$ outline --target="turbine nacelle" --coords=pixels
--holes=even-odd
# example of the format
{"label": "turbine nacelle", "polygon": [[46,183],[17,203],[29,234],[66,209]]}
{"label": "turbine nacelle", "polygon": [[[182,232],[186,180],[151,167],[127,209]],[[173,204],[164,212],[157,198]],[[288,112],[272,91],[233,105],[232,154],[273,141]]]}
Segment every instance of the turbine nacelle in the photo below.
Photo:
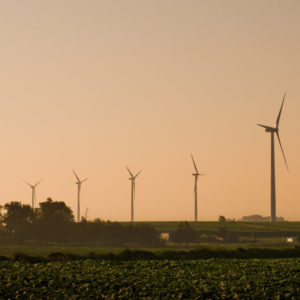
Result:
{"label": "turbine nacelle", "polygon": [[281,142],[279,134],[279,125],[282,111],[285,99],[286,93],[285,93],[283,97],[283,99],[276,121],[276,127],[266,126],[267,125],[257,124],[257,125],[264,128],[266,132],[272,133],[276,133],[277,138],[281,149],[282,153],[286,166],[287,170],[289,171],[289,170],[285,155]]}
{"label": "turbine nacelle", "polygon": [[25,181],[23,182],[25,183],[31,187],[32,189],[36,189],[35,188],[42,180],[43,179],[39,180],[36,184],[33,185]]}
{"label": "turbine nacelle", "polygon": [[263,127],[264,128],[266,132],[278,132],[279,130],[279,128],[275,128],[273,127],[260,124],[256,124],[259,126]]}
{"label": "turbine nacelle", "polygon": [[82,180],[79,179],[79,177],[74,170],[73,168],[74,177],[75,176],[77,180],[78,181],[74,183],[79,185],[84,182],[88,180],[90,178],[86,178]]}
{"label": "turbine nacelle", "polygon": [[78,185],[77,200],[77,222],[80,222],[80,196],[81,184],[87,180],[89,179],[87,178],[86,178],[82,180],[81,181],[79,177],[74,170],[73,168],[74,177],[75,176],[77,180],[77,181],[74,183]]}
{"label": "turbine nacelle", "polygon": [[128,171],[131,177],[130,176],[129,180],[135,180],[141,172],[141,170],[134,176],[133,174],[127,166],[126,168]]}

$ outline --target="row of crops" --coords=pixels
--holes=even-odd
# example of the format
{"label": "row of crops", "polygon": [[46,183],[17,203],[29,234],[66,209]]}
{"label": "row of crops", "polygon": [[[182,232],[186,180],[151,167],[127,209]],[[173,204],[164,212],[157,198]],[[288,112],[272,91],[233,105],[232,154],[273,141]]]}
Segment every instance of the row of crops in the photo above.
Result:
{"label": "row of crops", "polygon": [[206,299],[300,299],[300,259],[210,259],[205,260],[175,261],[169,260],[159,261],[155,260],[149,261],[144,260],[134,261],[105,261],[89,260],[66,262],[54,262],[33,264],[21,262],[4,261],[0,262],[0,299],[56,299],[130,299],[134,298],[169,299],[175,298]]}

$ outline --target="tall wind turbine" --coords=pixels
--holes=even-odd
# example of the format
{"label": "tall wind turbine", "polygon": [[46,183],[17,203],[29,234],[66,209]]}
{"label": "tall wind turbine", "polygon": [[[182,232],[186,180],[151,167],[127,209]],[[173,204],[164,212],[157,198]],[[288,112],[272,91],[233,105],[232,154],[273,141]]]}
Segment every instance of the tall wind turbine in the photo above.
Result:
{"label": "tall wind turbine", "polygon": [[86,178],[82,180],[80,180],[78,176],[74,170],[73,171],[73,172],[77,180],[76,185],[77,183],[78,188],[77,201],[77,222],[80,222],[80,198],[81,184],[87,180],[89,179],[87,178]]}
{"label": "tall wind turbine", "polygon": [[196,172],[191,175],[193,175],[195,179],[194,188],[195,206],[194,210],[195,216],[195,222],[199,221],[198,220],[198,208],[197,204],[198,206],[197,199],[197,185],[198,177],[202,175],[204,175],[205,174],[200,174],[198,171],[195,161],[192,154],[191,155],[191,156],[193,163],[195,171]]}
{"label": "tall wind turbine", "polygon": [[266,129],[265,130],[265,131],[271,133],[271,222],[275,222],[276,220],[276,195],[275,176],[275,160],[274,139],[274,134],[275,132],[277,137],[287,169],[289,172],[288,166],[284,152],[281,142],[279,134],[279,124],[283,106],[284,104],[286,94],[284,94],[283,99],[279,113],[277,117],[276,123],[276,127],[264,126],[266,125],[258,124],[258,125]]}
{"label": "tall wind turbine", "polygon": [[135,221],[134,220],[134,207],[135,191],[135,180],[137,177],[141,172],[140,170],[135,176],[134,176],[132,172],[130,171],[128,167],[126,167],[130,175],[129,181],[130,179],[131,181],[131,222]]}
{"label": "tall wind turbine", "polygon": [[36,188],[38,184],[42,181],[42,179],[40,180],[35,184],[33,185],[27,182],[24,182],[31,187],[32,191],[32,208],[33,210],[35,205],[36,199]]}

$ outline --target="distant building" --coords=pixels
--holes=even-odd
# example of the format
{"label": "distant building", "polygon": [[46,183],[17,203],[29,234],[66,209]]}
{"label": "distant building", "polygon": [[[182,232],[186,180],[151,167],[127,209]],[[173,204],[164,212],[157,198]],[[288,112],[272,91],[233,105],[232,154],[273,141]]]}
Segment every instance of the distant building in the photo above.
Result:
{"label": "distant building", "polygon": [[287,237],[287,241],[286,239],[287,243],[296,243],[297,241],[297,237],[293,236],[295,237]]}
{"label": "distant building", "polygon": [[168,232],[162,232],[160,235],[160,237],[162,240],[169,241],[170,235],[170,233]]}

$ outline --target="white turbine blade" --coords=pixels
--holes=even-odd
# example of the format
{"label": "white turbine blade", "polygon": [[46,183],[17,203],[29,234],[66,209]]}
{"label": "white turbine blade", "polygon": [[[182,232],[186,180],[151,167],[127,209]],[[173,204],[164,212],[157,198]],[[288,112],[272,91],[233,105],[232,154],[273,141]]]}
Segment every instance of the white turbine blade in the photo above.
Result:
{"label": "white turbine blade", "polygon": [[266,129],[274,130],[274,128],[272,127],[260,124],[257,124],[257,125]]}
{"label": "white turbine blade", "polygon": [[192,159],[196,173],[199,174],[197,167],[192,154],[191,155]]}
{"label": "white turbine blade", "polygon": [[141,170],[135,175],[134,179],[138,177],[137,176],[143,171]]}
{"label": "white turbine blade", "polygon": [[88,180],[90,178],[87,178],[83,180],[79,183],[82,183]]}
{"label": "white turbine blade", "polygon": [[279,113],[276,121],[276,128],[280,127],[279,126],[280,119],[282,111],[283,106],[284,104],[286,93],[285,93],[283,97],[283,99]]}
{"label": "white turbine blade", "polygon": [[44,179],[42,179],[38,181],[34,186],[35,187]]}
{"label": "white turbine blade", "polygon": [[75,176],[78,181],[79,183],[80,181],[80,180],[78,176],[74,170],[75,169],[72,169]]}
{"label": "white turbine blade", "polygon": [[33,187],[31,184],[25,181],[23,182],[31,187]]}
{"label": "white turbine blade", "polygon": [[127,166],[126,167],[126,168],[128,171],[132,179],[133,178],[135,177],[133,175]]}
{"label": "white turbine blade", "polygon": [[286,167],[289,173],[289,170],[285,155],[281,142],[280,137],[278,132],[276,132],[277,136],[280,146],[283,156],[286,166]]}

